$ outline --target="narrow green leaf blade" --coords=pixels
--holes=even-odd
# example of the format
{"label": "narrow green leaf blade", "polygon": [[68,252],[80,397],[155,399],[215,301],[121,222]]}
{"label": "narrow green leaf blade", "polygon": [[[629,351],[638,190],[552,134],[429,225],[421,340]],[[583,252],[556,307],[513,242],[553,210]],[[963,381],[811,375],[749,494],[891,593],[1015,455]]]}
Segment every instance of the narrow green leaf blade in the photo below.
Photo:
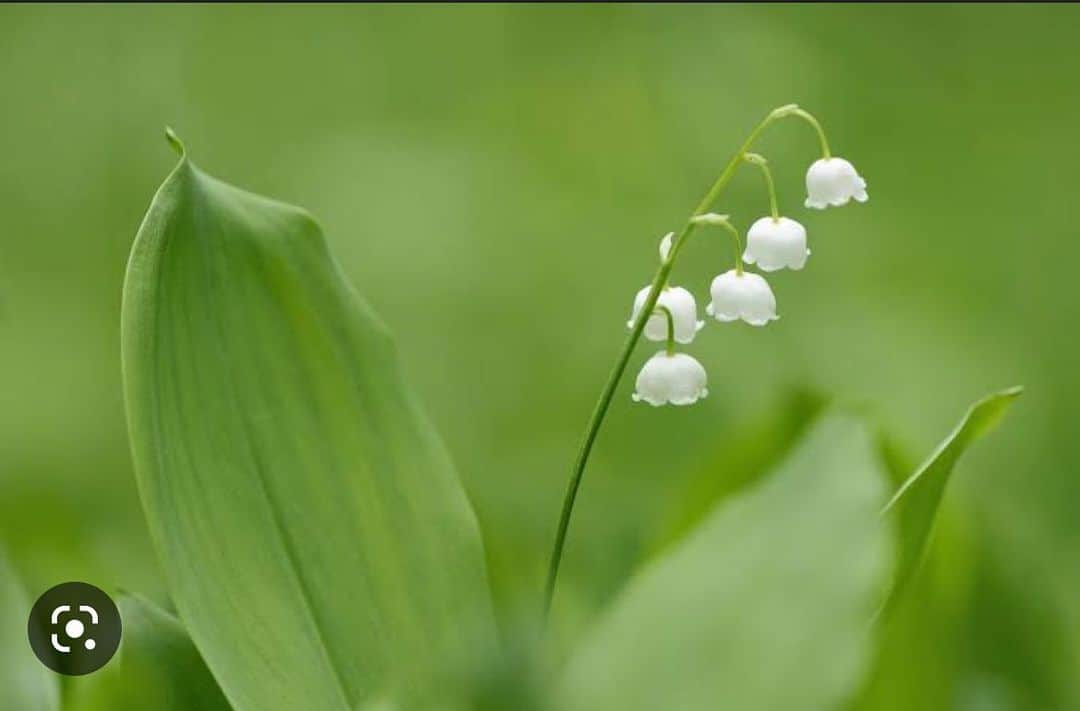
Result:
{"label": "narrow green leaf blade", "polygon": [[954,467],[960,457],[972,443],[991,431],[999,424],[1013,403],[1022,393],[1022,387],[1014,387],[990,395],[972,405],[956,427],[918,469],[902,484],[883,511],[883,515],[895,521],[900,541],[895,579],[886,606],[886,610],[899,597],[918,568],[923,557],[944,492]]}
{"label": "narrow green leaf blade", "polygon": [[65,707],[66,711],[143,711],[150,708],[159,711],[230,711],[231,707],[180,622],[175,617],[142,598],[131,594],[117,600],[124,626],[123,640],[117,658],[97,673],[73,680]]}
{"label": "narrow green leaf blade", "polygon": [[388,332],[345,281],[314,221],[303,210],[245,192],[208,176],[184,157],[155,197],[133,246],[124,289],[122,340],[125,392],[132,449],[143,506],[182,621],[234,707],[241,709],[347,709],[383,694],[419,695],[447,654],[494,634],[479,528],[445,448],[404,384]]}
{"label": "narrow green leaf blade", "polygon": [[0,549],[0,695],[4,708],[11,708],[23,711],[53,711],[59,708],[59,691],[55,676],[36,659],[29,645],[27,634],[27,623],[32,603],[17,579],[15,572],[7,560],[4,552]]}
{"label": "narrow green leaf blade", "polygon": [[569,663],[561,689],[561,708],[584,711],[677,709],[681,711],[834,708],[856,687],[868,647],[869,623],[888,577],[891,539],[878,517],[885,493],[884,477],[866,428],[857,420],[833,415],[821,420],[771,477],[719,506],[684,540],[641,572],[604,614]]}

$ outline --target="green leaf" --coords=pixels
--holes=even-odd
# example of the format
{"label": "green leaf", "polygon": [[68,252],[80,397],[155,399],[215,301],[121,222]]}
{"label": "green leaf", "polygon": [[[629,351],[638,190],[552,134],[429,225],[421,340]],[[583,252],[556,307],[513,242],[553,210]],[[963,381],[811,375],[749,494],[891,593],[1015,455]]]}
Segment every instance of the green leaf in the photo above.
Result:
{"label": "green leaf", "polygon": [[696,469],[683,488],[675,497],[650,545],[649,556],[656,555],[683,537],[714,509],[720,501],[739,492],[771,471],[801,438],[825,408],[826,399],[812,390],[797,388],[785,392],[765,416],[753,421],[735,423],[731,430],[720,433],[713,443],[713,450],[705,464]]}
{"label": "green leaf", "polygon": [[1003,418],[1011,405],[1022,394],[1022,388],[1014,387],[990,395],[972,405],[953,431],[915,472],[900,487],[884,509],[883,515],[895,522],[899,537],[898,561],[892,589],[885,606],[887,611],[903,592],[922,560],[946,486],[956,463],[969,445],[995,428]]}
{"label": "green leaf", "polygon": [[233,705],[239,709],[348,709],[374,697],[420,694],[448,656],[495,633],[478,524],[445,448],[403,381],[389,332],[347,283],[313,219],[301,209],[245,192],[204,174],[184,156],[156,195],[132,248],[125,284],[122,318],[123,376],[131,442],[143,507],[181,619]]}
{"label": "green leaf", "polygon": [[888,578],[891,538],[879,518],[886,485],[867,429],[855,419],[834,415],[822,419],[771,476],[715,509],[692,534],[641,572],[606,611],[569,663],[561,690],[561,708],[584,711],[677,709],[681,710],[834,709],[856,687],[869,646],[869,623]]}
{"label": "green leaf", "polygon": [[0,693],[4,707],[24,711],[51,711],[59,708],[59,691],[55,676],[37,660],[30,648],[27,635],[27,623],[32,603],[19,584],[15,572],[8,562],[4,553],[0,549]]}
{"label": "green leaf", "polygon": [[142,711],[149,708],[158,711],[230,711],[231,707],[180,622],[173,616],[146,600],[131,594],[117,600],[123,624],[123,640],[117,657],[98,673],[73,679],[65,706],[66,711]]}

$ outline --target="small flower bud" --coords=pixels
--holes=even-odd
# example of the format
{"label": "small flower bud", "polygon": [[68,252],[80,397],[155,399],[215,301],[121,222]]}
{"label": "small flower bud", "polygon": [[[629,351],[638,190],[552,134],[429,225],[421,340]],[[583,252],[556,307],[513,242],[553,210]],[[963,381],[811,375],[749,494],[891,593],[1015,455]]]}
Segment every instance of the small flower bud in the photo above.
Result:
{"label": "small flower bud", "polygon": [[859,175],[851,163],[841,158],[831,157],[817,160],[809,168],[806,177],[806,184],[808,196],[804,205],[809,208],[823,209],[827,206],[841,206],[847,204],[852,197],[859,202],[866,202],[868,198],[866,181]]}
{"label": "small flower bud", "polygon": [[754,222],[747,232],[747,246],[742,258],[746,263],[755,264],[763,271],[770,272],[785,268],[799,270],[803,268],[810,252],[806,247],[807,237],[805,228],[797,221],[784,217],[775,218],[765,217]]}
{"label": "small flower bud", "polygon": [[[674,325],[674,337],[679,343],[686,344],[692,342],[697,331],[704,327],[704,321],[697,320],[697,307],[695,297],[687,290],[680,287],[665,287],[661,291],[655,307],[666,307],[671,313]],[[645,338],[654,341],[665,341],[667,337],[667,327],[666,316],[659,313],[650,317],[644,330]],[[626,326],[631,329],[647,299],[651,286],[647,286],[640,289],[635,298],[631,317]]]}
{"label": "small flower bud", "polygon": [[659,246],[659,250],[661,262],[666,262],[671,250],[675,233],[673,232],[668,232],[662,239]]}
{"label": "small flower bud", "polygon": [[635,402],[644,401],[655,407],[670,403],[674,405],[689,405],[707,396],[707,374],[701,363],[688,354],[659,351],[645,363],[636,380],[636,390],[632,397]]}
{"label": "small flower bud", "polygon": [[773,320],[778,319],[774,294],[765,279],[757,274],[730,270],[714,278],[711,287],[712,302],[706,307],[706,313],[724,323],[740,319],[751,325],[762,326]]}

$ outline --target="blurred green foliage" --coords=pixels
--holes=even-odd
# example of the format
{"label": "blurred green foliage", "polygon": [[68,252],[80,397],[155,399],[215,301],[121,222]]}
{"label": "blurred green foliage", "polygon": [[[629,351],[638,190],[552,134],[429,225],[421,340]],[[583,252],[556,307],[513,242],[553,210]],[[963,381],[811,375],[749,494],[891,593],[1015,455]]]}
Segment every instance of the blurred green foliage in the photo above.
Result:
{"label": "blurred green foliage", "polygon": [[885,499],[885,478],[868,429],[857,417],[834,413],[822,417],[764,483],[712,512],[668,554],[643,569],[604,613],[569,660],[556,709],[630,711],[665,709],[835,709],[845,702],[865,671],[871,650],[868,621],[884,596],[892,570],[894,538],[879,514]]}
{"label": "blurred green foliage", "polygon": [[117,600],[124,626],[122,646],[118,656],[98,673],[70,679],[64,705],[65,711],[132,711],[152,708],[158,711],[228,711],[232,708],[178,619],[137,595],[124,595]]}
{"label": "blurred green foliage", "polygon": [[[656,410],[631,404],[625,383],[590,462],[567,548],[554,618],[568,643],[622,585],[685,503],[704,466],[723,458],[733,432],[794,431],[780,411],[801,391],[867,407],[891,434],[897,458],[921,459],[977,395],[1019,382],[1028,389],[1006,427],[970,454],[955,474],[930,561],[883,636],[884,646],[859,703],[865,708],[1080,709],[1080,440],[1073,436],[1080,390],[1080,302],[1071,271],[1080,258],[1076,173],[1080,8],[1073,6],[742,6],[198,7],[0,6],[0,537],[32,596],[61,580],[82,579],[166,598],[136,496],[126,440],[119,372],[120,285],[128,249],[150,197],[174,161],[160,130],[173,124],[199,163],[227,181],[304,206],[317,216],[348,274],[395,332],[406,369],[453,452],[483,527],[494,591],[505,621],[520,619],[535,605],[568,468],[587,414],[621,341],[633,294],[653,273],[658,236],[677,225],[751,126],[774,105],[797,101],[822,118],[836,153],[852,159],[869,182],[870,204],[822,213],[804,211],[802,175],[816,151],[813,135],[797,122],[773,127],[757,148],[772,161],[783,211],[808,225],[813,255],[805,271],[773,279],[782,319],[766,329],[710,327],[691,349],[710,371],[710,398],[694,408]],[[704,298],[708,278],[729,266],[728,246],[704,236],[688,245],[674,279]],[[759,175],[744,171],[719,205],[743,228],[767,209]]]}

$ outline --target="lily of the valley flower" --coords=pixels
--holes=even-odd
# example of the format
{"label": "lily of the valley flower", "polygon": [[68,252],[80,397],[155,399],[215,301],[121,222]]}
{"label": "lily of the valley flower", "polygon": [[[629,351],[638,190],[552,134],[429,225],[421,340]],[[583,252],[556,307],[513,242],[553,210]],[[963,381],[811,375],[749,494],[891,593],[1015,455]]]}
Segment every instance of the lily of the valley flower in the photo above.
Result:
{"label": "lily of the valley flower", "polygon": [[[690,342],[700,327],[693,295],[681,288],[667,288],[655,294],[657,314],[648,314],[643,311],[652,289],[666,286],[681,252],[691,235],[718,227],[730,234],[735,268],[715,277],[710,285],[711,299],[705,313],[723,322],[741,320],[758,327],[777,319],[775,295],[763,276],[745,271],[744,263],[755,264],[761,272],[803,268],[809,254],[805,228],[796,221],[782,217],[772,172],[766,157],[749,151],[759,135],[769,124],[791,116],[808,123],[817,133],[822,158],[811,165],[806,176],[807,195],[806,206],[820,209],[847,204],[851,199],[867,202],[866,183],[849,162],[832,156],[826,135],[817,118],[794,103],[775,108],[754,128],[678,232],[664,236],[659,245],[660,263],[650,287],[643,288],[635,298],[630,326],[642,329],[625,342],[586,427],[585,442],[574,464],[558,524],[547,576],[543,612],[546,617],[550,609],[575,499],[593,444],[640,335],[665,344],[665,349],[648,358],[637,377],[633,400],[654,405],[689,405],[707,396],[707,374],[701,363],[688,354],[676,352],[677,344]],[[746,234],[746,243],[728,216],[711,212],[742,161],[760,167],[769,196],[769,217],[757,221]]]}
{"label": "lily of the valley flower", "polygon": [[807,237],[805,228],[797,221],[784,217],[763,217],[752,224],[747,233],[747,246],[742,257],[746,263],[755,264],[763,271],[770,272],[785,268],[799,270],[803,268],[810,253],[807,247]]}
{"label": "lily of the valley flower", "polygon": [[637,378],[633,400],[637,402],[644,401],[656,407],[667,404],[680,405],[689,405],[707,396],[707,374],[701,363],[688,354],[659,351],[645,363]]}
{"label": "lily of the valley flower", "polygon": [[706,313],[724,323],[741,319],[752,326],[764,326],[770,321],[777,319],[775,297],[770,287],[764,278],[758,274],[732,269],[714,278],[710,287],[712,302],[706,307]]}
{"label": "lily of the valley flower", "polygon": [[841,206],[847,204],[852,197],[858,202],[866,202],[868,198],[866,181],[859,175],[853,165],[845,159],[834,157],[827,157],[815,161],[808,170],[806,177],[807,197],[804,205],[809,208],[823,209],[829,206]]}
{"label": "lily of the valley flower", "polygon": [[[661,291],[655,308],[665,307],[671,312],[674,326],[674,337],[677,342],[684,344],[692,342],[697,332],[704,326],[704,321],[697,320],[697,303],[691,292],[681,287],[666,287]],[[666,316],[656,312],[649,319],[644,330],[645,337],[653,341],[665,341],[667,334]],[[632,327],[647,299],[652,286],[647,286],[640,289],[635,298],[631,317],[627,324],[628,329]]]}

